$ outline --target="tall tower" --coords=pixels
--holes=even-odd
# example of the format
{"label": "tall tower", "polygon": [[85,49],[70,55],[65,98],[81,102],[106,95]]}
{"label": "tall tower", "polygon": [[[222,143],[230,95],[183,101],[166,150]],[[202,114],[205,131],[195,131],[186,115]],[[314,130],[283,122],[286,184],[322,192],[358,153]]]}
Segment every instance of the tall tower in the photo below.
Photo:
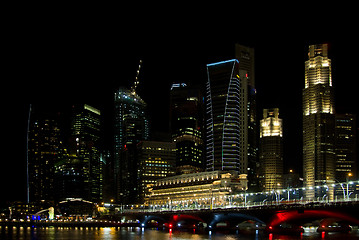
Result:
{"label": "tall tower", "polygon": [[335,179],[341,182],[344,182],[348,180],[358,179],[357,170],[358,166],[357,157],[357,123],[357,118],[355,114],[335,114],[335,134],[336,170],[336,174]]}
{"label": "tall tower", "polygon": [[202,113],[202,102],[199,88],[190,87],[183,83],[178,84],[173,84],[171,88],[170,97],[170,119],[172,139],[176,146],[176,170],[177,174],[186,174],[204,171],[205,166],[202,152],[203,150],[202,130],[201,128],[203,120]]}
{"label": "tall tower", "polygon": [[54,185],[55,177],[54,166],[60,158],[60,149],[62,149],[62,143],[60,140],[60,130],[58,124],[58,116],[52,113],[48,109],[35,105],[34,110],[31,114],[31,121],[29,124],[28,155],[29,163],[28,161],[29,177],[29,200],[32,202],[43,200],[54,200]]}
{"label": "tall tower", "polygon": [[[309,45],[308,59],[305,63],[305,87],[303,90],[303,162],[304,184],[306,188],[306,199],[313,199],[317,197],[316,188],[313,186],[328,184],[329,188],[334,181],[335,169],[334,136],[335,123],[334,104],[331,69],[331,61],[328,57],[328,44]],[[333,190],[329,189],[327,196],[333,200]]]}
{"label": "tall tower", "polygon": [[247,113],[247,72],[239,70],[239,61],[235,59],[226,61],[208,64],[207,69],[208,80],[206,86],[206,120],[205,124],[206,128],[206,155],[207,171],[224,170],[234,170],[241,174],[246,174],[248,158],[247,153],[248,142],[247,137],[248,126],[247,121],[248,120]]}
{"label": "tall tower", "polygon": [[141,141],[137,146],[138,155],[140,166],[140,202],[143,203],[145,199],[149,196],[149,185],[155,184],[157,180],[167,177],[175,175],[176,149],[176,144],[173,142],[144,141],[143,141]]}
{"label": "tall tower", "polygon": [[279,111],[278,107],[273,109],[263,109],[263,118],[260,122],[260,155],[259,155],[261,167],[261,174],[264,176],[263,187],[264,191],[269,191],[275,189],[283,188],[283,140],[282,119],[279,118]]}
{"label": "tall tower", "polygon": [[115,109],[114,150],[114,167],[115,179],[117,187],[117,200],[122,203],[134,203],[139,197],[139,172],[138,170],[139,164],[137,156],[137,149],[136,145],[143,140],[148,140],[149,134],[149,128],[148,119],[145,113],[146,104],[136,93],[134,94],[130,90],[124,89],[119,89],[115,94]]}
{"label": "tall tower", "polygon": [[81,169],[81,174],[83,178],[83,185],[81,196],[86,199],[96,202],[102,202],[103,176],[103,164],[100,158],[100,143],[101,111],[87,104],[79,104],[74,107],[74,111],[72,119],[71,130],[70,149],[70,155],[74,156],[78,159],[82,166]]}
{"label": "tall tower", "polygon": [[130,89],[121,88],[114,94],[114,106],[115,110],[114,123],[114,172],[116,195],[117,201],[121,203],[131,203],[140,202],[140,174],[139,163],[136,145],[143,140],[148,140],[149,136],[149,122],[146,113],[146,109],[147,105],[137,93],[136,89],[139,83],[139,75],[142,64],[142,60],[140,60],[134,83]]}
{"label": "tall tower", "polygon": [[255,53],[254,49],[243,45],[237,44],[235,46],[235,58],[239,60],[239,69],[248,72],[248,100],[247,104],[248,114],[248,171],[248,189],[251,191],[259,191],[259,184],[258,180],[259,178],[258,145],[258,130],[256,108],[256,99],[255,76]]}

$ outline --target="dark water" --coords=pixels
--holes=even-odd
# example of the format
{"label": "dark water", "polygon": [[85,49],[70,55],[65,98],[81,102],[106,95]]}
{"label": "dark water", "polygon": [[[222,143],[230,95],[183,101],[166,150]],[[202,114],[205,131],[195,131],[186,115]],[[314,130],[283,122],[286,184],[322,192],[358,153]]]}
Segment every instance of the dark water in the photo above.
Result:
{"label": "dark water", "polygon": [[265,234],[261,232],[254,232],[245,234],[237,233],[228,234],[222,233],[207,233],[209,232],[198,233],[194,232],[164,231],[136,228],[100,228],[96,229],[80,228],[40,228],[22,227],[18,228],[14,227],[0,227],[0,239],[13,239],[22,240],[26,239],[31,240],[39,239],[50,240],[78,240],[82,239],[91,240],[97,240],[101,239],[108,240],[116,239],[141,240],[237,240],[235,239],[246,240],[253,239],[258,240],[267,239],[274,240],[281,239],[285,240],[290,239],[319,239],[348,240],[359,239],[359,231],[353,231],[347,234],[339,233],[330,233],[324,234],[313,231],[304,233],[301,235],[279,235],[275,234],[271,235]]}

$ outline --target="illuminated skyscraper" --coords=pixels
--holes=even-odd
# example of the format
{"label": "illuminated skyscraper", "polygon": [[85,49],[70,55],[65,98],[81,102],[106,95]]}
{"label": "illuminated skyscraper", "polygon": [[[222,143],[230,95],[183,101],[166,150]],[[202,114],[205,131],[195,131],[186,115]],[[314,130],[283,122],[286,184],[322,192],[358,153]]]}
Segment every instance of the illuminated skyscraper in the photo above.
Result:
{"label": "illuminated skyscraper", "polygon": [[82,165],[82,170],[81,174],[83,178],[83,187],[81,197],[96,202],[102,202],[103,176],[103,164],[100,158],[100,141],[101,133],[100,135],[101,121],[101,113],[98,109],[86,104],[79,104],[74,107],[71,128],[70,153],[71,156],[76,156]]}
{"label": "illuminated skyscraper", "polygon": [[239,60],[239,69],[248,72],[248,100],[247,104],[248,116],[248,176],[248,189],[251,191],[259,191],[259,184],[258,180],[259,178],[258,145],[258,133],[256,109],[256,99],[255,76],[255,53],[254,49],[243,45],[237,44],[235,46],[235,58]]}
{"label": "illuminated skyscraper", "polygon": [[248,118],[247,109],[247,80],[247,72],[239,70],[239,61],[235,59],[226,61],[208,64],[207,69],[208,80],[206,86],[206,107],[205,111],[206,117],[206,155],[207,171],[224,170],[234,170],[241,174],[247,174],[247,155],[248,141],[247,136],[248,126],[247,122]]}
{"label": "illuminated skyscraper", "polygon": [[61,144],[59,137],[60,135],[60,131],[57,122],[54,117],[42,116],[34,116],[29,129],[29,146],[28,150],[29,158],[29,186],[30,200],[31,202],[43,200],[54,200],[54,165],[58,160],[58,155]]}
{"label": "illuminated skyscraper", "polygon": [[148,185],[152,185],[156,183],[157,180],[167,177],[175,175],[176,149],[176,144],[172,142],[145,141],[144,141],[141,141],[137,146],[140,169],[140,180],[139,184],[140,192],[140,202],[142,203],[148,195]]}
{"label": "illuminated skyscraper", "polygon": [[[310,45],[308,55],[309,59],[305,62],[305,87],[303,90],[303,162],[304,184],[306,188],[306,197],[313,200],[316,196],[315,190],[318,189],[313,186],[334,182],[335,168],[334,135],[335,124],[334,109],[334,102],[331,69],[331,61],[328,57],[328,44],[320,44],[316,45]],[[333,191],[329,189],[327,196],[333,200]],[[328,184],[329,188],[332,184]]]}
{"label": "illuminated skyscraper", "polygon": [[358,149],[357,142],[357,132],[356,115],[352,114],[335,114],[335,141],[336,163],[336,174],[335,179],[341,182],[344,182],[348,180],[354,180],[358,178],[357,171],[357,153]]}
{"label": "illuminated skyscraper", "polygon": [[146,104],[134,90],[129,90],[120,88],[115,94],[114,99],[115,106],[114,133],[114,170],[117,194],[117,200],[122,203],[134,203],[140,201],[139,176],[139,165],[136,146],[140,141],[149,139],[149,126],[148,119],[145,113]]}
{"label": "illuminated skyscraper", "polygon": [[260,122],[260,152],[259,156],[261,167],[261,173],[264,181],[262,181],[263,190],[268,191],[275,189],[283,188],[283,140],[282,119],[279,118],[279,111],[278,107],[273,109],[263,109],[263,118]]}
{"label": "illuminated skyscraper", "polygon": [[176,160],[177,174],[186,174],[204,171],[205,166],[202,152],[203,150],[202,129],[201,129],[203,120],[202,111],[202,103],[199,89],[190,87],[183,83],[179,84],[173,84],[170,93],[170,119],[172,139],[176,146]]}
{"label": "illuminated skyscraper", "polygon": [[101,113],[98,109],[86,104],[77,104],[73,107],[73,111],[71,127],[71,136],[69,140],[69,149],[60,153],[59,161],[55,165],[55,182],[56,190],[55,195],[58,200],[64,200],[67,198],[81,198],[95,202],[102,202],[103,182],[103,163],[100,158],[100,142],[101,136],[100,132],[101,124]]}

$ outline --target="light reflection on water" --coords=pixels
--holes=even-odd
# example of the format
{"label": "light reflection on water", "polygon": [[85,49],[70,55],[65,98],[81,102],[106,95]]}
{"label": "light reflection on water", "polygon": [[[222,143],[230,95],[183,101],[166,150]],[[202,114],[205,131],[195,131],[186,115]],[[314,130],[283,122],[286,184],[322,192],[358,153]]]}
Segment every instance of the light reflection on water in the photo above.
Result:
{"label": "light reflection on water", "polygon": [[54,240],[58,239],[67,240],[80,240],[84,239],[89,240],[97,240],[101,239],[108,240],[116,239],[137,240],[234,240],[238,239],[243,240],[256,239],[254,240],[270,239],[275,240],[304,239],[302,240],[323,239],[337,240],[341,239],[350,240],[359,239],[359,232],[356,231],[349,234],[337,233],[328,233],[306,232],[301,235],[268,235],[258,231],[247,234],[230,234],[210,232],[205,232],[199,233],[195,231],[182,232],[176,231],[163,231],[139,228],[117,228],[113,227],[99,228],[89,228],[85,227],[75,228],[55,228],[51,227],[45,228],[21,227],[14,227],[0,226],[0,239],[35,240],[35,239]]}

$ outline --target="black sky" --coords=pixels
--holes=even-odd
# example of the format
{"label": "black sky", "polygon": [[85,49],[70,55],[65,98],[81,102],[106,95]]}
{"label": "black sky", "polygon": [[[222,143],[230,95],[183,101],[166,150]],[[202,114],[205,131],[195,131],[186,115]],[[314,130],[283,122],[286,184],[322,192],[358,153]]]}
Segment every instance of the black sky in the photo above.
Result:
{"label": "black sky", "polygon": [[[285,154],[285,167],[301,172],[302,131],[301,120],[301,98],[304,85],[304,63],[306,59],[308,44],[329,43],[329,49],[332,61],[333,77],[337,112],[358,113],[358,96],[356,87],[357,73],[356,59],[359,54],[356,23],[351,15],[341,15],[339,20],[335,9],[331,13],[323,12],[310,13],[303,11],[292,16],[291,12],[267,11],[263,14],[244,14],[242,9],[237,15],[222,18],[224,12],[211,12],[204,18],[194,12],[189,16],[184,12],[173,15],[169,12],[163,15],[157,13],[144,15],[141,19],[134,18],[116,17],[121,14],[100,17],[75,19],[70,20],[64,17],[49,20],[40,18],[33,22],[23,22],[9,34],[4,77],[10,84],[10,88],[3,87],[3,95],[10,93],[12,97],[4,99],[3,117],[5,122],[3,131],[12,130],[5,134],[6,144],[1,170],[1,186],[4,191],[18,189],[17,193],[2,199],[25,199],[25,147],[27,108],[29,103],[42,103],[58,111],[64,111],[74,103],[90,103],[104,111],[106,138],[111,135],[111,117],[113,92],[120,86],[130,86],[134,80],[139,59],[143,59],[143,66],[139,78],[138,94],[147,102],[151,115],[153,129],[159,131],[166,130],[168,123],[169,86],[174,82],[184,82],[196,84],[204,84],[206,80],[206,64],[218,61],[234,58],[234,44],[238,43],[255,48],[256,64],[256,86],[258,95],[258,116],[260,120],[262,109],[268,107],[279,107],[284,122]],[[110,144],[111,139],[105,141]]]}

